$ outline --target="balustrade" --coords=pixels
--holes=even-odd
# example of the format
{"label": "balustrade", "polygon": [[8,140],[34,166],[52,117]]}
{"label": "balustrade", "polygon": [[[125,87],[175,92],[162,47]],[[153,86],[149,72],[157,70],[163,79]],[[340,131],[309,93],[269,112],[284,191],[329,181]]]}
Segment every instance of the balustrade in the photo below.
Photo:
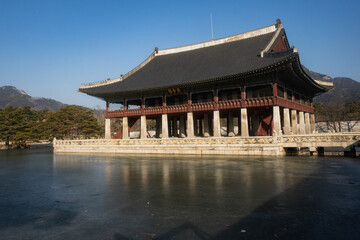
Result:
{"label": "balustrade", "polygon": [[266,107],[270,106],[277,105],[306,112],[313,113],[313,107],[302,104],[283,98],[279,97],[269,96],[270,97],[247,98],[243,99],[239,99],[227,100],[215,102],[204,102],[187,104],[166,106],[153,107],[141,109],[134,109],[120,110],[110,111],[105,115],[108,117],[140,116],[143,115],[154,115],[168,113],[183,113],[191,111],[193,112],[210,111],[217,109],[216,106],[217,104],[218,109],[231,109],[253,107]]}
{"label": "balustrade", "polygon": [[187,112],[187,105],[185,104],[181,104],[183,105],[177,105],[165,106],[165,113],[172,113],[183,112]]}

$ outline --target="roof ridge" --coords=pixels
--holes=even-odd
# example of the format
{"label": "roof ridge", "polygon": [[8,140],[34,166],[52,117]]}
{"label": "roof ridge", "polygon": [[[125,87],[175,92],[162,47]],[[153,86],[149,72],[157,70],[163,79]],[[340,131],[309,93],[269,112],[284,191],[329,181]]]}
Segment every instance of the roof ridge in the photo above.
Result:
{"label": "roof ridge", "polygon": [[[242,33],[225,37],[213,40],[206,41],[198,43],[181,46],[172,48],[163,49],[159,49],[157,53],[156,52],[156,56],[159,56],[171,54],[188,51],[194,50],[202,48],[209,47],[222,44],[231,42],[238,41],[255,37],[274,32],[279,28],[279,27],[278,23],[261,28]],[[280,28],[282,26],[280,23]]]}

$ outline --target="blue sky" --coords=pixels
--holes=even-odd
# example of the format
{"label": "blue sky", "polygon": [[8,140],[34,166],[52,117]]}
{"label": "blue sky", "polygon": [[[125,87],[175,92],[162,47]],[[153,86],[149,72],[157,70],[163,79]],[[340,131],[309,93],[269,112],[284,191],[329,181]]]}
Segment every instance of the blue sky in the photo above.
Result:
{"label": "blue sky", "polygon": [[36,97],[47,97],[69,104],[76,104],[93,108],[97,106],[106,107],[104,102],[76,91],[82,83],[94,82],[117,77],[130,71],[151,54],[156,45],[161,49],[211,40],[210,13],[213,17],[214,38],[224,37],[274,24],[277,18],[281,19],[286,31],[290,44],[296,46],[299,52],[302,64],[314,71],[330,75],[331,77],[344,76],[360,81],[360,49],[358,45],[360,37],[360,1],[305,1],[184,1],[164,1],[66,0],[0,0],[0,86],[12,85]]}

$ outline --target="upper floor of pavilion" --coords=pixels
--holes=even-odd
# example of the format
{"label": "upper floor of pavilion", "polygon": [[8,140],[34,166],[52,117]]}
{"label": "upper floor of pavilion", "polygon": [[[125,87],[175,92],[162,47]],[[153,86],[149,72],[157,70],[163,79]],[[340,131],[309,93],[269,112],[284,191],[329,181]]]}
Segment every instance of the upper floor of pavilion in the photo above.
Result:
{"label": "upper floor of pavilion", "polygon": [[310,99],[328,90],[305,73],[301,66],[299,55],[295,47],[290,47],[285,31],[279,19],[275,24],[255,30],[223,38],[200,43],[167,49],[161,49],[155,48],[154,52],[143,62],[131,71],[119,78],[111,79],[101,82],[81,85],[79,91],[105,100],[111,103],[122,102],[126,99],[135,99],[146,98],[175,94],[169,90],[176,89],[176,93],[181,94],[216,89],[240,87],[244,88],[263,84],[275,83],[293,92]]}

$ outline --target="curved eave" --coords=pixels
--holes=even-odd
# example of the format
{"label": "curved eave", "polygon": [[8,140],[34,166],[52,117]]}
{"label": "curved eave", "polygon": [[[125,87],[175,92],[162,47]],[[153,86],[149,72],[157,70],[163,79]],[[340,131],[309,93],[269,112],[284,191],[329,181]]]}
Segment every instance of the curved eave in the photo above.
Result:
{"label": "curved eave", "polygon": [[187,88],[194,87],[202,85],[211,84],[217,83],[218,84],[224,81],[235,79],[243,79],[271,73],[275,71],[279,71],[288,67],[288,63],[291,63],[298,60],[298,56],[296,52],[287,57],[283,58],[277,62],[267,66],[249,71],[221,77],[218,78],[204,79],[198,81],[181,84],[173,85],[167,85],[159,87],[153,88],[149,88],[139,89],[132,91],[116,91],[104,94],[90,94],[85,92],[80,89],[77,91],[83,92],[89,95],[97,97],[103,99],[107,101],[109,100],[111,101],[116,98],[120,100],[128,96],[141,96],[148,93],[166,91],[170,88]]}
{"label": "curved eave", "polygon": [[301,64],[298,52],[294,53],[296,56],[296,61],[293,63],[296,63],[292,66],[296,68],[294,69],[297,70],[300,74],[298,75],[306,79],[308,83],[314,87],[314,88],[318,90],[318,93],[316,94],[319,94],[327,92],[330,89],[328,89],[324,87],[319,84],[307,74],[306,73],[302,67]]}

